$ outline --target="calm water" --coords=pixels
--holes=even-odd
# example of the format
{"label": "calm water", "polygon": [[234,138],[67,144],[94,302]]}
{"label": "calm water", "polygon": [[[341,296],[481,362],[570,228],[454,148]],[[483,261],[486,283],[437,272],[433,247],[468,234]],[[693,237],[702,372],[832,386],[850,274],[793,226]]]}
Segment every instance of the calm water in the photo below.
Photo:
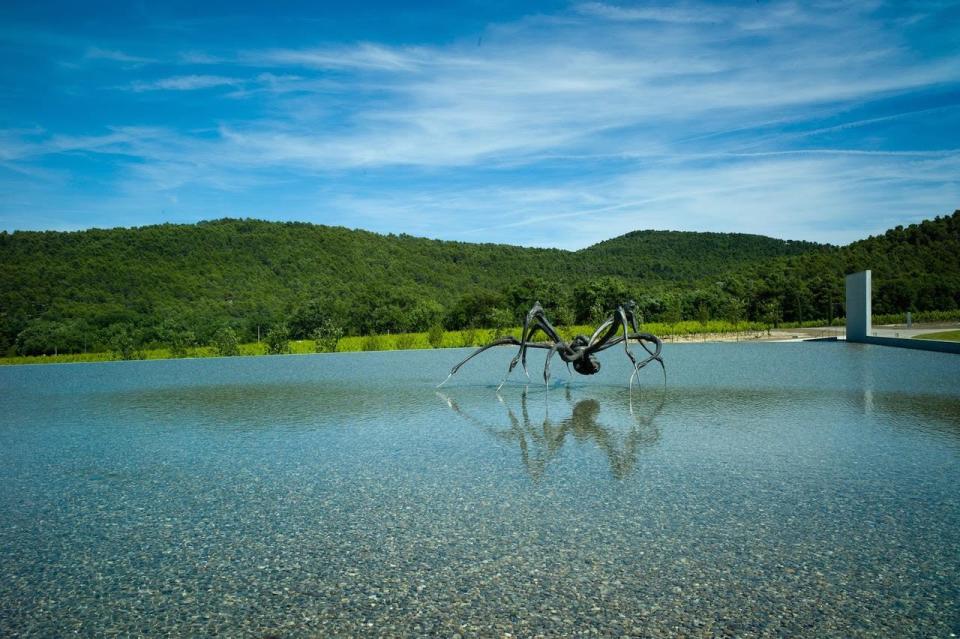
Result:
{"label": "calm water", "polygon": [[[628,393],[626,357],[606,352],[600,376],[570,381],[558,366],[549,390],[516,374],[498,395],[495,390],[513,350],[503,348],[474,360],[438,392],[434,387],[467,350],[0,368],[0,636],[253,636],[406,635],[795,636],[952,636],[960,627],[960,357],[852,344],[667,345],[667,386],[657,370],[644,370],[641,386]],[[538,378],[543,356],[533,358],[531,376]]]}

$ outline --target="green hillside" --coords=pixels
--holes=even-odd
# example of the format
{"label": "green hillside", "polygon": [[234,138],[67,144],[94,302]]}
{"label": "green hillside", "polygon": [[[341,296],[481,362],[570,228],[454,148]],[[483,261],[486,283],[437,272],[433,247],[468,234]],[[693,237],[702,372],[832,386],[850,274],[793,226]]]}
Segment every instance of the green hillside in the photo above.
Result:
{"label": "green hillside", "polygon": [[756,263],[727,274],[725,288],[732,295],[753,300],[758,307],[767,304],[779,307],[782,317],[789,320],[820,318],[843,315],[842,304],[844,300],[843,275],[868,269],[873,272],[873,313],[892,314],[923,310],[952,310],[960,307],[960,210],[951,215],[938,217],[905,227],[899,226],[884,233],[840,247],[787,258],[777,258],[765,263]]}
{"label": "green hillside", "polygon": [[799,255],[829,248],[815,243],[799,241],[786,241],[758,235],[726,233],[663,231],[644,230],[629,233],[597,244],[576,253],[574,261],[584,273],[592,275],[614,275],[627,278],[640,276],[643,280],[693,281],[747,265],[761,263],[770,258]]}
{"label": "green hillside", "polygon": [[[119,335],[144,344],[162,344],[180,340],[207,344],[218,330],[228,327],[243,341],[283,324],[294,337],[306,337],[323,324],[341,326],[349,334],[402,332],[442,325],[452,329],[474,326],[496,327],[514,323],[534,299],[540,299],[557,323],[592,322],[626,297],[637,299],[646,320],[709,319],[805,320],[842,314],[842,274],[864,266],[873,268],[882,293],[877,312],[957,307],[960,286],[958,261],[959,213],[840,248],[740,234],[637,231],[576,252],[442,241],[308,224],[226,219],[196,224],[71,232],[0,232],[0,352],[68,352],[104,348]],[[919,294],[905,288],[906,281],[922,281]]]}

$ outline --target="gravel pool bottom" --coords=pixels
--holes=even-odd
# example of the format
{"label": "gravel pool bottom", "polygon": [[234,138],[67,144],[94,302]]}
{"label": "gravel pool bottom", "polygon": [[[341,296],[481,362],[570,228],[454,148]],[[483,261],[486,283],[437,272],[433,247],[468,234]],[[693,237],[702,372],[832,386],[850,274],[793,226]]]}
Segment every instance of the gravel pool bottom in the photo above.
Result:
{"label": "gravel pool bottom", "polygon": [[649,367],[631,391],[627,386],[630,370],[622,352],[606,351],[599,376],[570,378],[557,366],[550,389],[538,382],[543,359],[532,358],[530,384],[519,370],[497,394],[496,390],[514,349],[495,349],[472,361],[441,390],[434,387],[467,352],[454,350],[14,367],[0,369],[0,636],[228,636],[232,637],[439,636],[944,637],[960,632],[960,360],[950,355],[837,343],[667,345],[667,379]]}

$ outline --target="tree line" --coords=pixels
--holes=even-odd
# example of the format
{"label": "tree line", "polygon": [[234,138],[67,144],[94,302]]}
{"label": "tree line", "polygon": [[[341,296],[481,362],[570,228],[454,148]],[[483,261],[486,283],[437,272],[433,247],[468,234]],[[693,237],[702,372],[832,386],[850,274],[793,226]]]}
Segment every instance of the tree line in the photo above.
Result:
{"label": "tree line", "polygon": [[516,326],[534,301],[540,301],[557,325],[596,323],[621,302],[633,298],[644,321],[673,322],[685,319],[778,322],[825,320],[844,316],[843,275],[866,268],[874,270],[874,311],[878,313],[957,309],[960,298],[960,211],[840,247],[738,234],[638,231],[577,251],[440,241],[307,224],[224,219],[196,224],[70,232],[0,232],[0,353],[29,355],[110,350],[135,356],[139,348],[165,346],[175,354],[197,345],[212,345],[230,352],[232,343],[292,339],[330,340],[332,336]]}

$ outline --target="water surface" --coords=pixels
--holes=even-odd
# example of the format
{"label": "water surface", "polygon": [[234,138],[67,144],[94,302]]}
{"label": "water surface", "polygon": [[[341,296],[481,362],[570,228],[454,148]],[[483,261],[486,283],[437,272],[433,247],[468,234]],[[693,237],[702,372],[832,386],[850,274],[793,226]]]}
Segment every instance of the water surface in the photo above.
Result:
{"label": "water surface", "polygon": [[474,360],[438,392],[434,386],[466,351],[431,351],[37,366],[0,369],[0,636],[234,636],[425,635],[846,636],[947,636],[960,631],[960,357],[870,346],[809,344],[667,345],[668,379],[647,368],[631,393],[624,354],[607,351],[599,376],[569,380],[555,363],[553,386],[538,384],[543,359],[532,358],[530,385],[520,372],[495,392],[513,350],[499,349]]}

